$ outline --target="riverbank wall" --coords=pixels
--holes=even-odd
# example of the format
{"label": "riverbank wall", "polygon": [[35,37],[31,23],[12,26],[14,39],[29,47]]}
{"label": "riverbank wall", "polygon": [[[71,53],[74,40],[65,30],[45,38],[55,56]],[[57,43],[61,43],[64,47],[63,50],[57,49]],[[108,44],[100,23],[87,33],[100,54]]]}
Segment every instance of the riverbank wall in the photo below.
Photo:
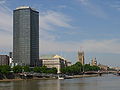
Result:
{"label": "riverbank wall", "polygon": [[[22,76],[19,74],[10,74],[8,75],[0,75],[0,82],[5,81],[15,81],[28,80],[44,80],[57,79],[57,77],[39,77],[33,76],[35,77],[31,76]],[[99,75],[97,74],[94,74],[90,75],[79,75],[67,76],[66,80],[67,79],[79,78],[88,77],[95,77]]]}

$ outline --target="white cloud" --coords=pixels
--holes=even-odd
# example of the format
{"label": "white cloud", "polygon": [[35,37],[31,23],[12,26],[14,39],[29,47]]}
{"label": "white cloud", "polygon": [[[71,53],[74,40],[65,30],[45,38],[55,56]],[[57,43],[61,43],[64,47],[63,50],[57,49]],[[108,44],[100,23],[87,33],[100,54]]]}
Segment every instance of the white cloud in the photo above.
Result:
{"label": "white cloud", "polygon": [[89,4],[88,0],[79,0],[81,4],[86,5],[88,5]]}
{"label": "white cloud", "polygon": [[102,41],[94,40],[85,40],[81,42],[72,42],[74,41],[69,42],[65,42],[49,41],[42,41],[41,44],[41,49],[40,47],[41,52],[47,53],[48,52],[56,52],[60,51],[67,52],[77,52],[82,46],[82,48],[85,52],[100,53],[107,53],[120,54],[120,47],[119,49],[120,44],[120,40],[116,39],[112,39],[114,40],[100,40]]}
{"label": "white cloud", "polygon": [[0,4],[0,30],[2,30],[11,32],[12,30],[12,11],[3,4]]}
{"label": "white cloud", "polygon": [[6,0],[0,0],[0,4],[2,4],[6,2]]}
{"label": "white cloud", "polygon": [[115,10],[120,10],[120,1],[116,0],[111,3],[109,1],[108,5],[112,8],[117,9]]}
{"label": "white cloud", "polygon": [[102,41],[94,40],[88,40],[83,42],[82,45],[87,52],[101,53],[111,53],[120,54],[120,48],[119,50],[120,40],[118,39],[114,39],[112,40],[100,40]]}
{"label": "white cloud", "polygon": [[66,5],[61,5],[57,7],[63,9],[66,8],[68,7]]}
{"label": "white cloud", "polygon": [[105,18],[107,18],[108,17],[104,11],[99,5],[95,4],[89,0],[78,0],[80,3],[82,5],[86,8],[88,12],[98,17]]}
{"label": "white cloud", "polygon": [[5,32],[0,32],[0,52],[8,52],[12,51],[12,35]]}
{"label": "white cloud", "polygon": [[0,3],[0,48],[0,52],[8,52],[12,50],[12,11],[7,7],[6,7],[5,3],[1,3],[2,2],[6,0],[1,0]]}
{"label": "white cloud", "polygon": [[58,28],[65,28],[65,30],[70,29],[76,28],[74,27],[70,24],[71,20],[72,19],[62,13],[54,11],[46,11],[44,12],[40,12],[40,40],[56,40],[56,39],[58,36],[54,34],[55,35],[48,33],[52,31],[57,32],[57,31],[60,32],[62,31],[58,31]]}
{"label": "white cloud", "polygon": [[40,37],[39,35],[40,39],[40,43],[42,39],[43,40],[49,40],[53,41],[56,40],[57,36],[49,33],[49,32],[42,30],[40,30]]}
{"label": "white cloud", "polygon": [[72,20],[71,19],[67,17],[67,16],[62,13],[53,11],[47,11],[45,12],[40,12],[40,29],[48,30],[52,30],[55,29],[55,25],[57,27],[69,28],[73,28],[71,27],[73,26],[68,23]]}

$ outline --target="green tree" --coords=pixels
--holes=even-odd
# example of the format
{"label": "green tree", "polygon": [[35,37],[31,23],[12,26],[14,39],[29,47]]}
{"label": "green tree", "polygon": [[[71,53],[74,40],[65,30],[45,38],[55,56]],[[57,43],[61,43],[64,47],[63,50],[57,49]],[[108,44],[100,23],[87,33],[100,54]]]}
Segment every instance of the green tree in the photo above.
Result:
{"label": "green tree", "polygon": [[97,66],[90,66],[90,64],[85,64],[84,66],[84,70],[87,71],[97,71],[101,69]]}
{"label": "green tree", "polygon": [[57,68],[53,67],[52,69],[52,73],[55,74],[57,74]]}
{"label": "green tree", "polygon": [[41,73],[41,67],[34,67],[33,70],[34,72]]}
{"label": "green tree", "polygon": [[77,66],[82,67],[82,64],[79,62],[77,62],[73,65]]}
{"label": "green tree", "polygon": [[25,72],[30,72],[30,67],[28,66],[23,66],[24,73]]}
{"label": "green tree", "polygon": [[18,65],[13,67],[13,72],[16,73],[21,73],[23,68],[21,67],[23,66]]}
{"label": "green tree", "polygon": [[11,69],[11,67],[7,65],[2,65],[4,66],[0,66],[0,71],[2,74],[6,74],[10,73]]}
{"label": "green tree", "polygon": [[92,66],[92,70],[95,71],[101,70],[100,69],[100,67],[96,66]]}
{"label": "green tree", "polygon": [[68,66],[64,68],[61,68],[61,73],[67,74],[71,74],[72,72],[71,66]]}
{"label": "green tree", "polygon": [[76,66],[75,64],[71,66],[70,69],[70,73],[75,74],[79,74],[81,71],[81,67],[77,65]]}
{"label": "green tree", "polygon": [[65,67],[66,68],[61,68],[61,72],[65,74],[78,74],[82,72],[82,64],[79,62],[76,63],[71,66]]}
{"label": "green tree", "polygon": [[57,70],[54,66],[53,68],[47,69],[47,73],[53,74],[57,74]]}
{"label": "green tree", "polygon": [[61,73],[66,73],[66,68],[61,68],[60,72],[61,70]]}
{"label": "green tree", "polygon": [[42,66],[41,68],[40,66],[41,72],[42,73],[47,73],[47,67],[46,66]]}
{"label": "green tree", "polygon": [[84,71],[91,71],[91,67],[90,64],[85,64],[84,67]]}

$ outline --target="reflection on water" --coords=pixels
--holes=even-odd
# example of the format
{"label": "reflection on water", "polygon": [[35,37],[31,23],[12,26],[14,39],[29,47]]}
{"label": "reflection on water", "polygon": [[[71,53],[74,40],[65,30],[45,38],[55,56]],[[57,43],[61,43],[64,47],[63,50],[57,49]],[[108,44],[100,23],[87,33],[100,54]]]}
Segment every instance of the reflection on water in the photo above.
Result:
{"label": "reflection on water", "polygon": [[119,77],[112,75],[106,75],[101,77],[97,77],[81,78],[73,79],[57,80],[28,80],[21,81],[5,82],[0,82],[0,90],[120,90],[120,77]]}

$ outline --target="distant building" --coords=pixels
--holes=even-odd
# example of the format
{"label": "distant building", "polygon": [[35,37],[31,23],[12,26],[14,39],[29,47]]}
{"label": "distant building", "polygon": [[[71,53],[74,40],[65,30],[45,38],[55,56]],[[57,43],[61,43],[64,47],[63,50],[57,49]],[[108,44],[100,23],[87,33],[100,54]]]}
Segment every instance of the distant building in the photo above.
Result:
{"label": "distant building", "polygon": [[97,62],[96,58],[93,58],[91,62],[92,67],[93,66],[97,66]]}
{"label": "distant building", "polygon": [[5,55],[0,55],[0,65],[9,65],[9,56]]}
{"label": "distant building", "polygon": [[13,53],[11,52],[9,52],[9,66],[14,67],[13,57]]}
{"label": "distant building", "polygon": [[61,73],[60,70],[60,69],[65,67],[69,65],[70,61],[68,64],[68,61],[62,57],[58,55],[44,55],[40,57],[41,62],[42,60],[42,65],[45,66],[47,66],[47,68],[53,68],[53,67],[57,68],[57,73]]}
{"label": "distant building", "polygon": [[13,60],[16,65],[20,65],[24,66],[25,65],[29,65],[33,67],[34,66],[38,66],[39,64],[39,36],[39,12],[35,10],[30,7],[26,6],[22,6],[24,7],[19,7],[14,10],[13,15]]}
{"label": "distant building", "polygon": [[73,64],[69,61],[67,61],[67,66],[71,66]]}
{"label": "distant building", "polygon": [[98,66],[99,66],[101,70],[102,70],[106,71],[110,68],[106,65],[99,64]]}
{"label": "distant building", "polygon": [[115,70],[120,71],[120,67],[112,67],[111,69]]}
{"label": "distant building", "polygon": [[9,52],[9,66],[13,61],[13,56],[12,52]]}
{"label": "distant building", "polygon": [[82,51],[81,53],[79,50],[78,55],[78,62],[80,62],[83,66],[85,64],[84,61],[85,63],[84,58],[84,52]]}

